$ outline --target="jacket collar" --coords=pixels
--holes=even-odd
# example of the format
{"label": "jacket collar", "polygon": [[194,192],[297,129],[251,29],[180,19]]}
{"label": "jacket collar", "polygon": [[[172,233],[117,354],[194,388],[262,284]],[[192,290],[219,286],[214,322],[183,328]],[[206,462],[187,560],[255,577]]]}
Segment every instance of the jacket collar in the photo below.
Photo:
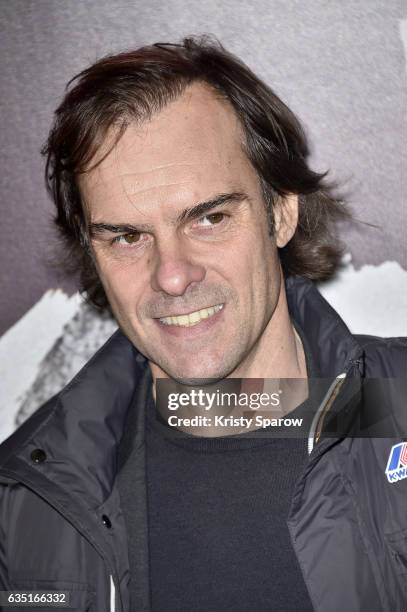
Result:
{"label": "jacket collar", "polygon": [[[98,507],[110,493],[116,472],[117,448],[122,436],[123,424],[139,380],[146,367],[146,360],[134,348],[119,329],[113,335],[60,393],[50,400],[18,429],[0,448],[0,465],[6,470],[13,459],[18,459],[29,474],[34,468],[36,473],[57,484],[62,489],[70,492],[72,496],[85,498],[92,507]],[[45,452],[46,459],[40,463],[33,461],[32,454],[37,448]]]}
{"label": "jacket collar", "polygon": [[362,358],[363,352],[361,347],[344,322],[338,314],[322,296],[311,281],[302,277],[294,276],[286,279],[286,287],[288,306],[291,316],[301,327],[307,339],[317,371],[322,378],[332,378],[349,371],[352,364]]}

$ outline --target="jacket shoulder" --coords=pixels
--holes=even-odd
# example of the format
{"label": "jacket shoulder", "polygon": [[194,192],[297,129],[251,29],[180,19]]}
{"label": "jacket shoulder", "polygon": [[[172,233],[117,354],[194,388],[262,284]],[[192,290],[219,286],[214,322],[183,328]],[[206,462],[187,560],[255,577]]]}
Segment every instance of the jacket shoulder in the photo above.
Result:
{"label": "jacket shoulder", "polygon": [[53,413],[57,404],[60,392],[49,399],[41,406],[13,433],[4,441],[0,445],[0,467],[5,463],[10,456],[15,454],[22,445],[27,442],[28,439],[31,438],[37,429],[42,426]]}
{"label": "jacket shoulder", "polygon": [[134,370],[134,365],[133,354],[133,348],[131,344],[119,329],[96,351],[96,352],[85,364],[67,385],[43,404],[13,433],[0,446],[0,468],[10,456],[16,454],[21,446],[34,436],[38,429],[45,425],[60,408],[63,399],[69,397],[73,389],[78,388],[87,380],[93,381],[100,380],[106,370],[111,371],[114,365],[120,374]]}
{"label": "jacket shoulder", "polygon": [[365,377],[403,377],[407,375],[407,337],[398,337],[382,338],[377,336],[363,335],[355,335],[355,338],[363,349],[365,358]]}

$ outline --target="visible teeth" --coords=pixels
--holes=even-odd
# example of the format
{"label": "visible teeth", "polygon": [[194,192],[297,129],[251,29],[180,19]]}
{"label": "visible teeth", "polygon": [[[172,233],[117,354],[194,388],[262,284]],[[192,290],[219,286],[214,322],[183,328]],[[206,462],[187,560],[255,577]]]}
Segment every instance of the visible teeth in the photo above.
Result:
{"label": "visible teeth", "polygon": [[192,313],[188,316],[189,322],[190,323],[195,323],[199,322],[201,318],[199,312],[200,311],[197,311]]}
{"label": "visible teeth", "polygon": [[160,318],[160,322],[166,325],[174,325],[178,326],[189,327],[198,324],[202,320],[210,317],[223,308],[223,304],[219,304],[212,307],[202,309],[198,311],[195,311],[189,314],[183,315]]}

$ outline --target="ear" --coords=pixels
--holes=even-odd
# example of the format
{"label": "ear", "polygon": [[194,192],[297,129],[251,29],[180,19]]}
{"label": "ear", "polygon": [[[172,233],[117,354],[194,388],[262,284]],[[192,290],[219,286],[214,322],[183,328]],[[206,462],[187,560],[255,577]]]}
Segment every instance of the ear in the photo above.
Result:
{"label": "ear", "polygon": [[284,197],[280,197],[274,208],[275,236],[276,243],[278,248],[282,248],[287,245],[293,236],[296,230],[298,222],[298,195],[294,194],[290,194]]}

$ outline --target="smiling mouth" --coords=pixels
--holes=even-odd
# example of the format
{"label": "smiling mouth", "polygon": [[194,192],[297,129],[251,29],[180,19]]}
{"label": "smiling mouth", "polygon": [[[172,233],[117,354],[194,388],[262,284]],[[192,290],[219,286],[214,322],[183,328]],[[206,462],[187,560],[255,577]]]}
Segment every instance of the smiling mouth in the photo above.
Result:
{"label": "smiling mouth", "polygon": [[188,314],[171,316],[167,317],[159,318],[159,320],[162,324],[170,326],[189,327],[199,324],[203,320],[211,317],[218,312],[224,308],[224,304],[219,304],[214,306],[195,311]]}

